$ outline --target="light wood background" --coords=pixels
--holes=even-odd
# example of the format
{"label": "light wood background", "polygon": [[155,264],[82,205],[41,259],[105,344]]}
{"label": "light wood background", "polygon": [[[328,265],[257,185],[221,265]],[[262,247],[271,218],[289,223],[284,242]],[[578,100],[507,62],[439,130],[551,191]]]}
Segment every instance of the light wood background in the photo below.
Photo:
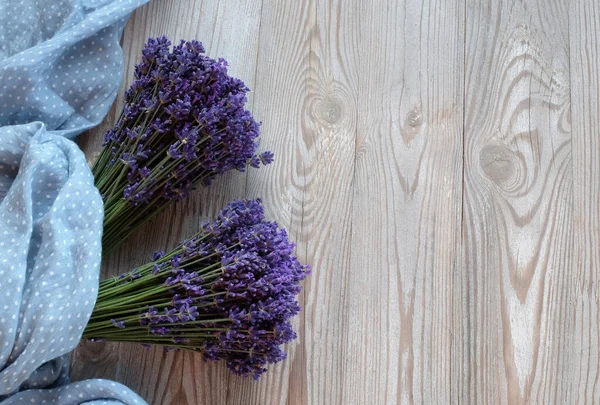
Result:
{"label": "light wood background", "polygon": [[[133,345],[81,344],[74,356],[73,378],[105,377],[126,383],[154,405],[181,404],[592,404],[600,403],[600,5],[597,0],[175,0],[155,0],[135,13],[123,34],[127,85],[131,82],[133,67],[148,36],[167,35],[172,39],[201,39],[211,56],[227,58],[232,72],[251,87],[250,104],[256,118],[263,121],[262,147],[275,151],[276,162],[265,169],[227,175],[209,189],[201,190],[142,231],[104,263],[105,275],[120,273],[147,260],[155,249],[171,247],[197,229],[198,219],[209,217],[233,197],[263,197],[270,217],[287,227],[298,244],[298,255],[314,269],[301,297],[304,310],[295,322],[300,338],[288,347],[289,359],[271,369],[258,383],[230,375],[222,365],[204,364],[199,355],[148,350]],[[85,136],[81,142],[91,159],[98,152],[104,131],[111,126],[122,105],[118,102],[102,127]]]}

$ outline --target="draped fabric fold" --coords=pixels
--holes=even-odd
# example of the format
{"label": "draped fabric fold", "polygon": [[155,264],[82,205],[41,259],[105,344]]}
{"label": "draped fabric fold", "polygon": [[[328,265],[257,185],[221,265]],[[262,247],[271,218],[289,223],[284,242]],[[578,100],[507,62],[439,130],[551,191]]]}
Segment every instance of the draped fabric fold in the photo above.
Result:
{"label": "draped fabric fold", "polygon": [[123,57],[119,42],[126,19],[135,8],[150,0],[0,0],[0,126],[29,123],[36,121],[43,122],[49,131],[71,138],[100,123],[108,111],[117,94],[123,74]]}
{"label": "draped fabric fold", "polygon": [[102,202],[83,154],[70,139],[100,123],[108,111],[117,93],[123,73],[122,51],[119,42],[126,19],[133,10],[150,0],[0,0],[0,306],[3,310],[0,316],[0,405],[50,403],[81,405],[96,403],[119,404],[145,404],[142,399],[126,387],[106,380],[91,380],[68,384],[68,353],[75,348],[87,323],[96,299],[100,267],[103,210]]}

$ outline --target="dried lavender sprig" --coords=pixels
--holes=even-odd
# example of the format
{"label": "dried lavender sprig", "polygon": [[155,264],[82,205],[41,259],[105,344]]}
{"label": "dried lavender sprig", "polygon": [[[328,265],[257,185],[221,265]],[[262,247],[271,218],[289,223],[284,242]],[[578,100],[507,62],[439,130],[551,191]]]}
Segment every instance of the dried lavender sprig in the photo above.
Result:
{"label": "dried lavender sprig", "polygon": [[114,128],[107,132],[103,149],[93,168],[96,184],[103,197],[105,209],[103,248],[105,253],[122,243],[133,231],[166,208],[170,202],[184,199],[194,187],[201,184],[208,185],[216,176],[233,169],[243,171],[248,165],[258,167],[273,161],[273,154],[267,151],[259,155],[255,154],[259,132],[259,125],[245,108],[247,88],[242,81],[228,75],[226,60],[215,60],[204,55],[202,44],[196,41],[182,42],[174,48],[166,37],[149,40],[142,52],[142,60],[135,68],[135,81],[126,92],[124,109]]}
{"label": "dried lavender sprig", "polygon": [[296,337],[289,320],[301,311],[296,298],[301,289],[299,282],[309,274],[309,266],[302,266],[294,254],[294,244],[289,241],[286,232],[275,223],[265,221],[263,207],[260,200],[232,201],[215,220],[202,225],[202,230],[169,253],[157,252],[150,262],[118,277],[101,282],[98,301],[84,335],[86,339],[141,343],[202,352],[206,360],[225,360],[229,369],[238,375],[259,377],[264,371],[267,364],[283,360],[286,355],[280,346]]}

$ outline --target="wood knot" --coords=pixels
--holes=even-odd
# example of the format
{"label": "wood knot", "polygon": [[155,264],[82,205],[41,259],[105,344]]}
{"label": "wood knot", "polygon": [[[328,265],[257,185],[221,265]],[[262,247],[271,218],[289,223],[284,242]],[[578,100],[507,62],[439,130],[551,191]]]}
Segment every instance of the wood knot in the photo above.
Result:
{"label": "wood knot", "polygon": [[483,147],[480,156],[480,164],[482,169],[488,178],[495,183],[504,188],[511,188],[515,181],[515,175],[518,171],[516,159],[513,152],[504,146],[500,145],[487,145]]}
{"label": "wood knot", "polygon": [[421,110],[420,106],[416,105],[408,112],[408,113],[405,119],[405,123],[409,126],[413,128],[419,127],[422,123],[422,119]]}
{"label": "wood knot", "polygon": [[412,109],[405,115],[403,129],[401,133],[403,139],[405,143],[409,143],[413,141],[420,131],[420,127],[422,123],[421,104],[417,104],[412,107]]}
{"label": "wood knot", "polygon": [[316,116],[317,116],[319,120],[329,125],[333,125],[340,121],[342,117],[343,113],[343,108],[341,103],[338,99],[331,98],[319,100],[316,104],[315,109]]}

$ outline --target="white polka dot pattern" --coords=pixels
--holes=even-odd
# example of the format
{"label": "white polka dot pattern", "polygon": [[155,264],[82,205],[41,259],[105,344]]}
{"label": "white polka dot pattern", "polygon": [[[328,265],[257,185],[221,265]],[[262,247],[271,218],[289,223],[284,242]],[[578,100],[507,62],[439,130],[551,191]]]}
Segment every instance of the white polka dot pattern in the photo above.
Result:
{"label": "white polka dot pattern", "polygon": [[133,405],[142,405],[147,403],[137,395],[133,393],[126,387],[117,383],[99,379],[95,379],[72,384],[54,389],[42,390],[32,389],[15,395],[2,403],[2,405],[48,404],[73,405],[120,405],[124,404]]}
{"label": "white polka dot pattern", "polygon": [[108,111],[117,94],[123,72],[123,57],[119,42],[126,19],[133,10],[150,0],[0,0],[0,126],[42,121],[47,129],[71,138],[100,123]]}

